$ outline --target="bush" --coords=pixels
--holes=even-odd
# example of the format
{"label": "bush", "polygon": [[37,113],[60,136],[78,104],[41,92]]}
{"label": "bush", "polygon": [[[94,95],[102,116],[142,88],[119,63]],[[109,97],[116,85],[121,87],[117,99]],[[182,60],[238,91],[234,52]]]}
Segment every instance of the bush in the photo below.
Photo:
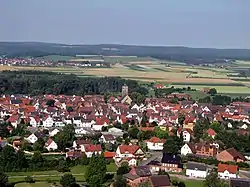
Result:
{"label": "bush", "polygon": [[25,182],[28,183],[35,183],[35,182],[34,178],[30,176],[26,176],[25,178]]}

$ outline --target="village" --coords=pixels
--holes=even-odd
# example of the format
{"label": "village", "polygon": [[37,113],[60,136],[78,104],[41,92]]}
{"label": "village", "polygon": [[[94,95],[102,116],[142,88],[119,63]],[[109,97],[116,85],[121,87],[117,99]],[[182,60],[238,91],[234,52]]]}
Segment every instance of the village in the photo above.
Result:
{"label": "village", "polygon": [[[162,180],[170,185],[170,181],[165,175],[158,179],[154,174],[165,172],[183,175],[192,178],[205,178],[213,168],[217,167],[218,176],[222,179],[228,179],[236,181],[246,180],[248,173],[241,173],[239,168],[250,168],[247,163],[250,159],[249,154],[237,151],[238,148],[225,146],[228,142],[224,142],[217,138],[221,126],[230,131],[234,131],[237,135],[250,137],[249,116],[250,104],[245,102],[234,102],[227,106],[217,106],[210,103],[199,103],[190,101],[188,94],[171,93],[167,98],[146,98],[144,104],[133,103],[128,93],[128,85],[123,85],[121,96],[115,97],[111,96],[106,102],[103,95],[68,96],[64,95],[45,95],[39,96],[11,95],[3,95],[0,99],[0,111],[1,123],[5,124],[9,134],[22,126],[26,131],[20,136],[8,137],[0,137],[1,147],[12,146],[17,150],[22,149],[24,144],[32,148],[25,152],[32,155],[38,141],[44,140],[42,152],[46,154],[63,154],[66,158],[74,160],[84,155],[89,158],[97,154],[103,154],[105,159],[112,160],[118,167],[126,163],[132,168],[129,173],[123,175],[131,186],[135,185],[150,178],[156,183]],[[75,138],[71,146],[59,146],[55,138],[68,125],[74,126]],[[169,102],[173,97],[183,99],[176,104]],[[202,123],[209,123],[205,128],[199,130],[197,126]],[[173,147],[176,143],[175,138],[182,142],[177,145],[177,149]],[[183,158],[187,159],[187,163],[183,163]],[[204,118],[208,122],[201,122]],[[213,161],[211,165],[207,160]]]}

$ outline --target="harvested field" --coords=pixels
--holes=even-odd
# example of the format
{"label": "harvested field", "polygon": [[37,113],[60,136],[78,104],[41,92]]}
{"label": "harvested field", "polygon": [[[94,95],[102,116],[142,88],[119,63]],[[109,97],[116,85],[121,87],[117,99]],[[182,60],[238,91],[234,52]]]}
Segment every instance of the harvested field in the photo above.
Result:
{"label": "harvested field", "polygon": [[[66,67],[41,67],[7,66],[0,66],[0,70],[28,70],[49,71],[68,74],[75,74],[80,77],[97,76],[97,77],[112,76],[118,76],[123,78],[136,80],[146,82],[156,82],[166,84],[171,84],[177,87],[185,87],[189,86],[193,88],[199,89],[205,87],[213,87],[217,89],[219,93],[228,93],[232,94],[237,93],[242,94],[249,93],[250,89],[250,82],[248,78],[238,77],[236,71],[241,67],[237,67],[235,71],[232,67],[232,69],[217,68],[196,66],[189,66],[182,64],[174,63],[169,66],[155,59],[146,58],[134,57],[104,57],[105,61],[107,61],[107,58],[117,62],[109,68],[88,68]],[[230,77],[228,76],[234,74],[234,77]],[[95,60],[95,57],[90,59]]]}

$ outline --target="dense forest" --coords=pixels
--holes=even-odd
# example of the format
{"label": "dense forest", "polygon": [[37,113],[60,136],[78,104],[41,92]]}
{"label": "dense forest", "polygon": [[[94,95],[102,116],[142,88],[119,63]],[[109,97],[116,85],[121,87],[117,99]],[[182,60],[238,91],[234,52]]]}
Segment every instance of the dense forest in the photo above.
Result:
{"label": "dense forest", "polygon": [[103,94],[107,92],[120,92],[123,85],[126,84],[128,85],[130,93],[135,92],[145,95],[149,91],[145,88],[138,85],[137,81],[129,80],[122,79],[118,77],[110,77],[96,78],[92,77],[80,78],[73,74],[63,74],[50,72],[28,71],[4,71],[0,73],[0,94],[28,94],[32,95],[45,94],[56,94],[54,95],[63,94],[70,95],[99,94]]}
{"label": "dense forest", "polygon": [[201,48],[177,47],[142,46],[122,45],[113,45],[109,44],[95,45],[68,45],[47,43],[29,42],[0,42],[0,56],[5,55],[9,57],[31,56],[36,57],[54,54],[55,55],[60,55],[73,56],[81,54],[82,55],[97,55],[116,56],[114,55],[123,56],[133,56],[146,57],[150,56],[156,58],[167,60],[179,61],[184,62],[189,64],[193,64],[212,63],[225,62],[225,59],[229,59],[250,60],[250,50],[246,49],[223,49]]}

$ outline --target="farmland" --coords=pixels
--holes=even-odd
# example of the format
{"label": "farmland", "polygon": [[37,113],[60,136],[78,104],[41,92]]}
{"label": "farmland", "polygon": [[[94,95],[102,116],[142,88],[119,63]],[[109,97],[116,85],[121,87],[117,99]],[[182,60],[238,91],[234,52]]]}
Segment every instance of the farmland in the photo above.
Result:
{"label": "farmland", "polygon": [[[140,57],[130,56],[126,57],[122,56],[103,56],[102,60],[108,63],[112,63],[111,68],[90,68],[68,67],[60,67],[16,66],[0,66],[0,70],[30,70],[49,71],[68,74],[75,74],[80,77],[96,76],[100,77],[107,76],[119,76],[123,78],[147,82],[152,82],[165,84],[169,86],[180,87],[185,87],[189,86],[192,88],[199,90],[204,87],[211,87],[216,88],[219,93],[238,94],[248,94],[250,91],[250,78],[238,76],[240,70],[250,68],[250,62],[241,61],[237,61],[231,64],[230,67],[217,67],[211,66],[207,67],[201,66],[187,65],[183,63],[158,60],[150,57]],[[63,56],[68,60],[77,61],[82,58]],[[51,58],[56,59],[60,58],[52,55]],[[91,58],[92,62],[99,59]],[[48,56],[43,58],[49,58]]]}

